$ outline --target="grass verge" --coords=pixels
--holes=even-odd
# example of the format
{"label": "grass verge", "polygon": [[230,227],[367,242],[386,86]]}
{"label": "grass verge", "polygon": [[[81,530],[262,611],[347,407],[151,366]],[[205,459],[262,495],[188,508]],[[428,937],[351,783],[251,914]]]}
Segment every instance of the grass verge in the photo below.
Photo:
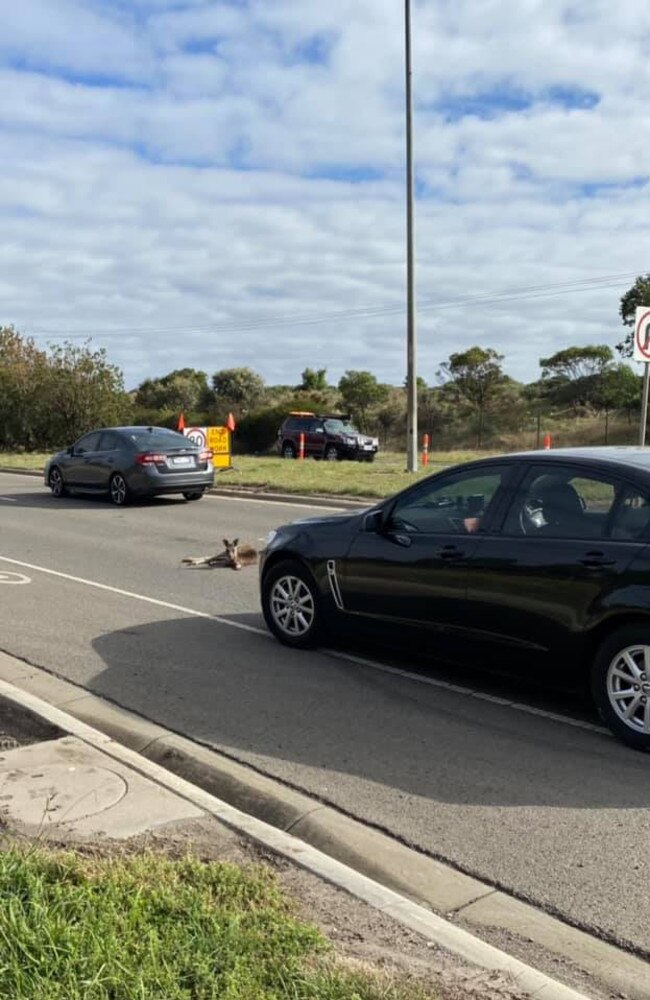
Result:
{"label": "grass verge", "polygon": [[[432,453],[428,468],[422,468],[414,474],[405,472],[405,457],[395,453],[381,453],[373,463],[345,462],[325,462],[307,458],[303,461],[264,456],[233,456],[233,469],[217,472],[216,483],[219,487],[243,487],[269,492],[283,492],[292,494],[380,498],[390,495],[411,484],[415,480],[450,465],[457,464],[490,454],[490,452],[462,451]],[[0,466],[18,469],[41,470],[48,456],[41,453],[5,453],[0,453]]]}
{"label": "grass verge", "polygon": [[244,869],[228,863],[205,863],[189,856],[179,861],[151,853],[125,857],[91,858],[75,854],[11,847],[0,855],[0,996],[20,1000],[283,1000],[421,1000],[431,996],[414,983],[389,981],[382,973],[352,971],[333,959],[328,944],[318,930],[297,920],[273,873],[267,868]]}

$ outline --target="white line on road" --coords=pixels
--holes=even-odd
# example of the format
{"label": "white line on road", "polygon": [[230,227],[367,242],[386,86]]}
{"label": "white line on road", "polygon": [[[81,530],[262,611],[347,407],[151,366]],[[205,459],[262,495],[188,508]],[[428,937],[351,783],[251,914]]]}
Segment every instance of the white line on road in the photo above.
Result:
{"label": "white line on road", "polygon": [[[404,678],[413,682],[449,691],[502,706],[518,712],[544,718],[579,729],[611,736],[608,729],[588,722],[491,695],[486,692],[414,673],[406,670],[337,650],[321,649],[321,652],[331,657],[379,672]],[[270,635],[265,629],[234,621],[230,619],[108,585],[102,583],[0,555],[0,560],[9,564],[101,590],[195,617],[213,621],[217,623],[270,639]]]}
{"label": "white line on road", "polygon": [[16,502],[15,498],[0,496],[0,501],[9,502]]}

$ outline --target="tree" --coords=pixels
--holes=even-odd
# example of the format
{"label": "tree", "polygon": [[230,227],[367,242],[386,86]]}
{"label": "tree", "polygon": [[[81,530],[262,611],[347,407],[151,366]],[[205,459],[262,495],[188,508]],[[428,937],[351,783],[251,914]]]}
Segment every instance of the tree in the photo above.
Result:
{"label": "tree", "polygon": [[555,404],[570,405],[576,413],[581,408],[593,405],[598,395],[604,374],[611,368],[614,356],[610,347],[606,345],[590,345],[582,347],[575,346],[564,349],[547,358],[539,359],[542,370],[542,385],[548,399]]}
{"label": "tree", "polygon": [[207,376],[205,372],[188,368],[173,371],[159,379],[147,379],[138,388],[135,399],[136,406],[145,408],[189,412],[205,409],[212,401],[212,394],[208,385]]}
{"label": "tree", "polygon": [[326,368],[315,370],[308,367],[302,372],[300,387],[297,387],[299,391],[320,392],[326,392],[328,388],[327,380],[326,376],[328,372]]}
{"label": "tree", "polygon": [[380,383],[373,374],[367,371],[361,371],[347,370],[340,380],[338,386],[345,407],[351,411],[364,429],[367,425],[368,412],[370,408],[386,401],[389,396],[389,387]]}
{"label": "tree", "polygon": [[485,414],[505,383],[506,377],[501,368],[503,357],[492,349],[475,346],[465,351],[452,354],[447,362],[442,364],[438,376],[452,384],[458,396],[470,403],[478,415],[477,442],[479,449],[482,444],[484,420]]}
{"label": "tree", "polygon": [[260,402],[264,395],[265,389],[265,384],[263,379],[248,367],[241,367],[216,371],[212,377],[212,385],[218,403],[228,403],[237,406],[242,412],[246,412]]}
{"label": "tree", "polygon": [[620,364],[603,373],[594,401],[595,405],[605,413],[605,443],[607,443],[609,419],[609,414],[616,411],[625,412],[631,420],[631,414],[639,408],[641,396],[641,380],[627,364]]}
{"label": "tree", "polygon": [[43,412],[42,387],[47,367],[46,353],[36,347],[32,338],[25,339],[10,326],[0,328],[0,447],[34,447],[39,445],[37,423]]}
{"label": "tree", "polygon": [[634,284],[621,298],[619,312],[622,322],[628,329],[624,339],[616,347],[617,351],[624,357],[631,357],[633,352],[635,314],[637,306],[646,306],[650,309],[650,273],[638,276]]}

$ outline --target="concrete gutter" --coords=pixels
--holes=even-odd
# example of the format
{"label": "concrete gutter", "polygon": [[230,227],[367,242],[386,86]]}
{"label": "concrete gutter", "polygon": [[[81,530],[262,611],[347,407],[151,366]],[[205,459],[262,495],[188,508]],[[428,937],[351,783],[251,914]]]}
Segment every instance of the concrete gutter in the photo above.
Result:
{"label": "concrete gutter", "polygon": [[[34,709],[34,696],[49,704],[38,709],[50,722],[71,731],[70,726],[89,725],[100,731],[104,751],[108,738],[142,768],[155,768],[155,779],[174,791],[191,788],[193,796],[215,796],[211,810],[222,820],[387,913],[444,948],[477,965],[509,971],[530,994],[550,1000],[578,1000],[578,993],[484,942],[468,931],[507,938],[522,953],[534,945],[537,960],[555,973],[564,964],[575,981],[637,1000],[650,1000],[650,978],[647,962],[549,915],[345,815],[331,807],[221,754],[138,716],[44,670],[0,652],[0,693]],[[62,725],[59,709],[65,708],[67,725]]]}

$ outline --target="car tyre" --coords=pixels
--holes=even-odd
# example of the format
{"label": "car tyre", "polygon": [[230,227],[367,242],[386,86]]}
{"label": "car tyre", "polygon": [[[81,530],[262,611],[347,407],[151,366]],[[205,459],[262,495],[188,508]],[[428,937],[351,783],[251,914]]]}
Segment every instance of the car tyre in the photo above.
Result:
{"label": "car tyre", "polygon": [[286,459],[295,459],[297,455],[294,445],[288,442],[283,445],[282,450],[282,457]]}
{"label": "car tyre", "polygon": [[124,476],[120,473],[114,473],[110,480],[109,487],[109,494],[112,503],[117,506],[123,506],[127,504],[130,498],[129,490]]}
{"label": "car tyre", "polygon": [[275,564],[263,577],[261,591],[262,610],[268,628],[280,642],[293,648],[303,649],[312,648],[322,639],[324,632],[322,604],[317,586],[310,572],[299,562],[291,560]]}
{"label": "car tyre", "polygon": [[64,481],[62,473],[58,466],[54,466],[49,473],[48,483],[52,496],[58,499],[68,495],[68,491]]}
{"label": "car tyre", "polygon": [[326,447],[324,454],[324,459],[327,461],[338,461],[340,456],[339,455],[339,451],[335,445],[330,445]]}
{"label": "car tyre", "polygon": [[650,752],[650,625],[640,624],[621,627],[606,637],[597,650],[591,670],[591,687],[592,695],[602,719],[617,738],[636,750]]}
{"label": "car tyre", "polygon": [[196,501],[202,499],[205,491],[189,491],[183,493],[184,499],[189,502],[192,501]]}

